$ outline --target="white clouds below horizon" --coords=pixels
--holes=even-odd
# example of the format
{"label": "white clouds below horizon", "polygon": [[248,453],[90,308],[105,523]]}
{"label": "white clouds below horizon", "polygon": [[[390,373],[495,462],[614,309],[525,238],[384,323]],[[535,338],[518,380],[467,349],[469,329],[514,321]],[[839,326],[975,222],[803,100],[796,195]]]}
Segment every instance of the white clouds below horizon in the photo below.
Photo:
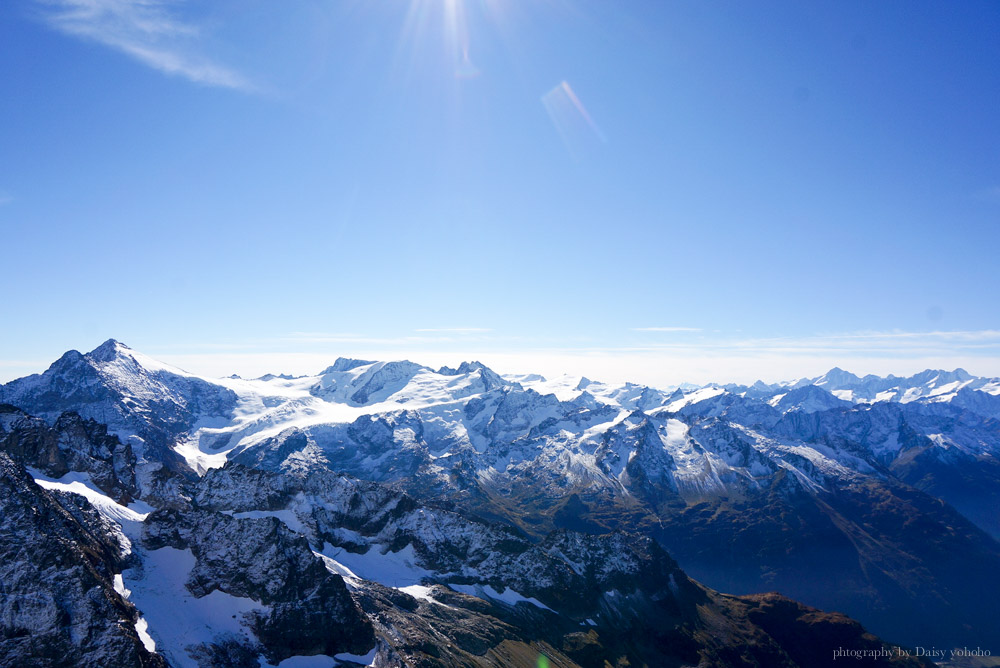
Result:
{"label": "white clouds below horizon", "polygon": [[966,368],[971,374],[1000,377],[1000,329],[944,332],[863,332],[793,338],[719,339],[695,343],[626,347],[564,347],[512,343],[499,337],[491,341],[459,346],[452,342],[354,339],[349,345],[344,342],[328,353],[318,350],[265,352],[244,350],[201,354],[194,350],[161,355],[167,361],[196,372],[223,376],[235,372],[248,377],[283,372],[302,374],[316,373],[330,364],[337,355],[370,359],[409,359],[432,367],[457,366],[461,361],[477,359],[502,373],[540,373],[547,376],[580,375],[610,382],[632,381],[662,387],[685,383],[732,382],[749,383],[759,379],[769,382],[817,376],[837,365],[859,374],[908,375],[930,368]]}
{"label": "white clouds below horizon", "polygon": [[[464,342],[435,337],[368,338],[356,335],[338,337],[316,336],[283,338],[252,343],[164,346],[133,344],[137,349],[162,361],[200,375],[217,378],[235,373],[250,378],[270,373],[316,374],[340,356],[367,359],[408,359],[435,368],[446,365],[454,367],[466,360],[479,360],[501,373],[540,373],[550,378],[564,374],[611,382],[631,381],[664,388],[682,383],[750,383],[759,379],[769,382],[818,376],[836,365],[857,374],[910,375],[928,368],[963,368],[975,375],[1000,377],[1000,329],[945,332],[865,332],[793,338],[717,339],[693,343],[606,347],[563,347],[502,337]],[[0,379],[8,380],[26,373],[41,372],[46,366],[12,361],[0,362]]]}
{"label": "white clouds below horizon", "polygon": [[[769,382],[819,376],[837,365],[860,375],[869,374],[907,376],[929,368],[953,369],[961,366],[975,375],[1000,377],[1000,359],[969,356],[926,356],[907,358],[833,356],[810,355],[803,357],[778,354],[693,356],[684,354],[656,353],[643,354],[582,351],[534,350],[519,353],[396,351],[401,354],[385,355],[375,351],[350,353],[342,356],[366,359],[407,359],[435,368],[445,365],[455,367],[462,361],[477,360],[504,374],[539,373],[550,378],[562,375],[583,376],[605,382],[635,382],[656,387],[667,387],[689,382],[698,384],[735,382],[748,384],[759,379]],[[219,377],[235,373],[250,378],[270,373],[315,374],[332,363],[336,356],[318,353],[256,353],[156,355],[158,359],[197,374]]]}

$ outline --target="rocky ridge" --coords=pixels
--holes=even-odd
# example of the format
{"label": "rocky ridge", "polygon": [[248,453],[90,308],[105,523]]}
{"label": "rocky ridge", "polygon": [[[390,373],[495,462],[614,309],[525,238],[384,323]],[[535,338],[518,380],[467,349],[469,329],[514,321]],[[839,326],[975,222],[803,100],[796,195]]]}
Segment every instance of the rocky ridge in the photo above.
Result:
{"label": "rocky ridge", "polygon": [[[0,398],[42,413],[46,428],[55,430],[59,407],[115,417],[112,435],[135,450],[136,487],[144,500],[161,509],[196,507],[231,513],[281,512],[316,551],[372,549],[397,554],[391,547],[404,540],[416,556],[440,551],[413,526],[388,523],[374,531],[377,503],[363,533],[352,514],[323,508],[299,518],[295,504],[242,506],[198,499],[197,474],[246,476],[247,467],[287,477],[330,469],[375,484],[448,526],[446,512],[500,528],[505,544],[542,545],[561,530],[595,536],[621,531],[641,535],[669,551],[687,572],[717,588],[738,593],[778,589],[818,606],[848,611],[885,635],[906,642],[955,643],[1000,638],[999,611],[976,592],[995,585],[1000,566],[995,515],[989,501],[1000,496],[997,456],[1000,430],[994,414],[1000,383],[960,373],[929,372],[906,379],[861,379],[837,370],[823,377],[788,384],[691,388],[664,391],[632,384],[613,386],[585,379],[503,378],[477,362],[436,371],[416,364],[340,360],[316,377],[269,376],[259,379],[200,379],[154,361],[113,341],[86,355],[66,355],[47,372],[0,387]],[[501,576],[486,569],[471,574],[479,552],[471,548],[451,560],[465,569],[435,564],[432,573],[467,577],[449,584],[500,593]],[[43,445],[11,450],[35,471],[57,480],[62,469],[40,467],[53,448]],[[88,470],[95,487],[125,503],[130,499],[109,488],[93,454],[72,466]],[[513,580],[505,587],[546,605],[542,588]],[[811,575],[822,571],[841,584],[833,588]],[[253,498],[264,492],[251,485],[243,491]]]}
{"label": "rocky ridge", "polygon": [[[788,666],[824,665],[816,654],[763,629],[772,617],[809,619],[803,636],[815,645],[836,639],[856,648],[893,650],[849,619],[812,610],[775,595],[761,600],[723,596],[689,579],[653,540],[632,534],[596,536],[558,530],[537,544],[514,529],[423,505],[401,492],[322,469],[275,473],[231,464],[196,480],[181,480],[173,505],[141,515],[90,489],[90,497],[59,489],[60,481],[33,481],[22,466],[0,453],[6,504],[30,513],[4,511],[4,535],[18,535],[20,544],[5,539],[5,596],[0,625],[0,655],[9,663],[43,666],[71,664],[118,666],[249,666],[311,656],[329,656],[342,665],[474,666],[522,666],[542,656],[553,666],[625,665]],[[60,602],[27,607],[12,596],[10,585],[30,579],[35,591],[50,592]],[[23,419],[18,424],[30,431],[36,425]],[[188,624],[202,618],[211,628]]]}

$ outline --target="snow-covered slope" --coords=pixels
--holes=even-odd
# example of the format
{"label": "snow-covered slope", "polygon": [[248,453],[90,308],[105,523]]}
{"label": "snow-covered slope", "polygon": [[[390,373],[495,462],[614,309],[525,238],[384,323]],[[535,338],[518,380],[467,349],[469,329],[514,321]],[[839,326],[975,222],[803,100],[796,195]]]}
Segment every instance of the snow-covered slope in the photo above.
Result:
{"label": "snow-covered slope", "polygon": [[[807,608],[779,596],[737,598],[721,595],[692,582],[650,538],[620,533],[596,537],[561,530],[537,545],[508,528],[421,505],[397,491],[319,469],[280,475],[230,464],[192,483],[183,482],[168,508],[125,507],[102,493],[84,473],[71,472],[57,480],[28,472],[0,450],[0,510],[3,593],[0,603],[0,660],[5,665],[71,665],[113,668],[179,666],[513,666],[543,663],[558,666],[603,665],[812,666],[820,652],[807,649],[834,641],[858,651],[893,653],[895,648],[868,634],[853,620]],[[782,621],[808,622],[792,642],[784,637]]]}
{"label": "snow-covered slope", "polygon": [[110,340],[85,355],[75,351],[67,352],[44,373],[15,380],[0,387],[0,402],[11,404],[52,423],[64,412],[71,411],[107,426],[110,431],[131,447],[140,464],[140,487],[161,465],[175,471],[185,465],[173,449],[178,436],[204,425],[230,422],[238,396],[219,383],[199,378],[132,350],[117,341]]}
{"label": "snow-covered slope", "polygon": [[136,628],[138,613],[115,586],[114,576],[123,566],[121,546],[115,535],[119,526],[103,521],[84,498],[77,494],[62,494],[56,489],[46,489],[36,484],[23,468],[0,450],[0,612],[0,666],[76,666],[122,668],[134,666],[165,667],[162,657],[150,653]]}
{"label": "snow-covered slope", "polygon": [[[906,403],[916,401],[950,401],[961,389],[981,391],[991,395],[1000,395],[1000,379],[973,376],[961,368],[950,371],[929,369],[908,377],[866,375],[861,377],[839,368],[835,368],[820,376],[812,379],[803,379],[791,385],[792,389],[810,386],[819,387],[846,401],[867,402],[889,401]],[[779,384],[768,386],[774,392],[781,391],[783,386]]]}
{"label": "snow-covered slope", "polygon": [[[663,427],[672,415],[687,421],[710,418],[768,430],[790,412],[811,413],[848,409],[858,402],[877,400],[919,404],[948,403],[989,418],[999,411],[1000,382],[973,377],[960,369],[953,372],[927,371],[909,378],[861,378],[837,368],[797,387],[756,385],[746,388],[714,386],[670,393],[632,384],[610,385],[582,378],[545,379],[538,375],[506,380],[477,362],[436,370],[413,363],[341,359],[314,377],[265,376],[257,380],[200,378],[158,362],[111,339],[86,355],[70,351],[45,372],[0,386],[0,399],[53,422],[66,409],[106,424],[134,449],[140,461],[180,459],[200,474],[231,459],[280,468],[304,459],[324,459],[371,478],[388,479],[392,471],[448,481],[456,469],[471,469],[477,477],[497,475],[530,461],[547,469],[561,468],[567,481],[581,477],[601,484],[618,485],[625,463],[639,454],[636,448],[610,453],[606,441],[630,413]],[[648,476],[672,470],[686,476],[713,469],[711,443],[704,443],[683,458],[653,456]],[[814,435],[781,429],[782,436],[811,441]],[[144,448],[151,439],[163,447],[147,456]],[[888,445],[882,443],[870,454],[881,460]],[[670,439],[659,438],[658,450],[671,451]],[[982,443],[979,450],[992,451],[996,443]]]}
{"label": "snow-covered slope", "polygon": [[[415,363],[341,359],[315,376],[207,379],[167,366],[112,340],[85,355],[70,351],[45,372],[0,386],[0,398],[54,423],[65,409],[106,423],[137,456],[136,477],[128,486],[156,491],[158,466],[202,474],[229,461],[275,470],[289,470],[318,463],[367,479],[400,484],[425,498],[446,499],[489,514],[498,513],[532,530],[495,500],[517,496],[529,482],[536,490],[530,510],[544,515],[557,512],[566,499],[582,490],[619,503],[675,498],[685,503],[765,490],[775,475],[786,471],[811,490],[829,490],[865,475],[883,480],[895,460],[916,448],[955,449],[991,466],[1000,455],[1000,436],[991,421],[1000,418],[1000,382],[955,372],[928,371],[908,378],[859,377],[837,368],[815,379],[780,385],[714,386],[668,392],[633,384],[611,385],[579,377],[544,378],[535,374],[505,379],[478,362],[436,370]],[[739,434],[740,448],[713,435],[726,430]],[[907,480],[917,483],[927,472],[910,464]],[[541,526],[553,527],[553,514]]]}
{"label": "snow-covered slope", "polygon": [[[58,436],[26,446],[7,443],[22,461],[56,480],[67,470],[85,471],[106,492],[129,486],[128,471],[134,470],[136,493],[154,506],[168,506],[183,493],[183,480],[237,465],[284,475],[327,469],[405,490],[414,498],[506,524],[539,541],[555,528],[601,533],[618,528],[640,531],[668,548],[685,568],[714,584],[741,591],[780,588],[818,604],[843,608],[891,631],[918,632],[912,616],[887,610],[884,598],[905,590],[904,607],[920,598],[961,601],[962,611],[935,610],[954,618],[954,626],[927,631],[956,639],[972,617],[991,618],[992,611],[978,609],[967,581],[953,582],[924,544],[908,533],[913,524],[887,521],[892,513],[910,514],[952,536],[972,561],[964,570],[979,573],[995,558],[987,538],[951,509],[942,510],[926,495],[902,503],[904,482],[946,500],[986,531],[1000,531],[987,505],[1000,496],[999,381],[931,370],[908,378],[861,378],[838,369],[814,379],[775,385],[684,387],[662,390],[631,384],[614,385],[579,377],[501,376],[475,361],[437,370],[414,363],[341,359],[314,376],[207,379],[165,366],[112,340],[86,355],[69,352],[44,373],[0,386],[0,399],[43,417],[56,432],[65,410],[109,423],[112,441],[69,464]],[[365,537],[385,558],[385,572],[444,575],[440,568],[421,561],[415,540],[413,556],[390,548],[409,535]],[[320,535],[292,505],[229,508],[236,520],[263,519],[241,513],[267,513],[316,542]],[[343,541],[363,535],[330,534],[324,543],[344,557],[313,544],[335,567],[364,579],[371,561],[356,559]],[[816,586],[798,570],[802,563],[819,563],[852,584],[836,590]],[[893,563],[913,563],[922,568],[921,585],[895,582]],[[474,579],[452,583],[504,596],[499,580]],[[842,554],[829,564],[814,552],[816,544],[835,544]],[[507,582],[516,595],[550,605],[538,590]],[[864,539],[869,525],[885,523],[880,541]],[[0,413],[0,427],[15,420],[12,409]]]}

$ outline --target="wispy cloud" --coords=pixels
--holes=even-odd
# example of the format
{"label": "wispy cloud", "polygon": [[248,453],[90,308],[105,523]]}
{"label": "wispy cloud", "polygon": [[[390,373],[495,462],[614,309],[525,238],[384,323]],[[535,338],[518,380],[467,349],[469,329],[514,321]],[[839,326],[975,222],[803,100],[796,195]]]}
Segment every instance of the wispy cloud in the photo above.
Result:
{"label": "wispy cloud", "polygon": [[[782,337],[744,337],[708,336],[686,343],[668,340],[642,346],[623,346],[612,343],[556,341],[550,339],[483,336],[374,337],[357,333],[296,332],[283,337],[226,342],[209,342],[156,346],[134,341],[127,342],[158,359],[195,373],[221,377],[236,372],[247,378],[269,373],[315,374],[341,356],[369,359],[408,359],[434,368],[444,365],[455,367],[464,360],[479,360],[501,373],[540,373],[550,378],[569,373],[609,382],[635,381],[666,389],[680,383],[776,381],[818,376],[836,365],[862,375],[869,373],[907,375],[929,368],[964,368],[975,375],[1000,376],[1000,330],[984,330],[851,332]],[[0,360],[0,382],[46,369],[52,360],[9,360]]]}
{"label": "wispy cloud", "polygon": [[492,346],[438,347],[397,345],[389,348],[382,346],[349,346],[335,352],[256,352],[164,354],[154,350],[154,357],[193,372],[213,376],[225,376],[235,372],[247,378],[269,373],[316,374],[339,356],[378,360],[407,359],[434,368],[444,365],[455,367],[463,361],[478,360],[500,373],[540,373],[550,378],[566,374],[610,382],[638,382],[665,389],[683,383],[733,382],[750,383],[760,378],[768,382],[818,376],[836,365],[863,376],[868,373],[907,375],[929,368],[951,369],[961,367],[976,375],[1000,376],[1000,357],[957,350],[928,354],[914,350],[908,355],[797,350],[795,355],[777,350],[669,349],[642,350],[538,347],[496,348]]}
{"label": "wispy cloud", "polygon": [[[897,359],[933,356],[938,357],[968,356],[1000,358],[1000,330],[872,331],[803,335],[792,337],[738,337],[710,334],[695,339],[666,337],[635,344],[584,339],[574,341],[546,338],[487,335],[492,329],[469,328],[422,328],[411,334],[401,333],[395,336],[377,335],[354,332],[294,332],[282,337],[235,344],[219,344],[216,348],[233,352],[252,349],[262,352],[287,350],[290,344],[298,351],[321,350],[332,345],[335,351],[367,350],[395,356],[401,351],[456,353],[469,351],[486,352],[508,352],[532,350],[542,353],[564,351],[579,355],[619,355],[636,356],[665,354],[704,358],[736,356],[746,359],[764,358],[777,355],[799,360],[812,356],[847,358],[883,357]],[[656,332],[702,332],[700,328],[678,327],[651,327],[632,330]],[[208,348],[213,346],[197,344],[189,348]]]}
{"label": "wispy cloud", "polygon": [[11,203],[14,199],[12,195],[5,191],[0,190],[0,207]]}
{"label": "wispy cloud", "polygon": [[1000,330],[960,330],[917,332],[902,331],[837,333],[791,337],[733,338],[720,337],[696,342],[658,342],[640,346],[618,347],[613,350],[635,353],[666,351],[696,355],[735,354],[748,357],[763,355],[833,355],[862,356],[881,355],[898,358],[931,355],[945,356],[962,353],[972,355],[1000,354]]}
{"label": "wispy cloud", "polygon": [[390,336],[348,332],[294,332],[277,340],[277,342],[289,342],[299,344],[325,344],[348,345],[358,344],[384,346],[390,348],[394,346],[409,346],[419,344],[433,345],[438,344],[453,344],[460,340],[483,340],[482,336],[471,336],[488,334],[493,330],[486,328],[462,327],[454,328],[425,328],[415,329],[411,335],[401,332],[397,335]]}
{"label": "wispy cloud", "polygon": [[167,74],[178,76],[202,84],[250,91],[254,87],[244,77],[233,70],[217,63],[201,52],[201,35],[199,27],[179,19],[171,9],[172,3],[165,0],[36,0],[44,7],[43,18],[52,27],[66,34],[96,42],[120,51],[144,64]]}
{"label": "wispy cloud", "polygon": [[[296,332],[282,337],[240,342],[138,347],[156,358],[188,370],[212,376],[224,376],[236,372],[247,378],[269,373],[315,374],[339,356],[386,360],[407,359],[436,368],[442,365],[454,367],[464,360],[479,360],[501,373],[540,373],[550,378],[566,373],[612,382],[631,381],[663,387],[684,383],[776,381],[820,375],[836,365],[862,375],[869,373],[907,375],[929,368],[964,368],[976,375],[1000,376],[1000,329],[967,330],[838,332],[787,337],[740,337],[708,333],[695,337],[663,337],[642,345],[622,345],[621,341],[573,340],[485,334],[469,336],[428,332],[422,335],[375,336],[354,332]],[[27,370],[1,368],[0,378],[24,374]],[[48,365],[40,363],[30,371],[41,371]]]}
{"label": "wispy cloud", "polygon": [[276,341],[289,343],[300,344],[372,345],[389,347],[403,345],[411,345],[417,343],[433,343],[450,342],[449,338],[420,336],[397,336],[391,337],[360,334],[345,334],[335,333],[327,334],[326,333],[296,333]]}
{"label": "wispy cloud", "polygon": [[668,326],[664,327],[642,327],[632,328],[632,331],[643,332],[663,332],[667,333],[674,332],[699,332],[703,330],[700,328],[687,327]]}
{"label": "wispy cloud", "polygon": [[894,353],[900,355],[939,353],[970,352],[987,349],[1000,349],[1000,330],[957,330],[953,331],[880,331],[845,333],[788,338],[752,339],[735,342],[733,347],[749,350],[763,350],[779,352],[832,352],[845,351],[857,354],[878,353]]}

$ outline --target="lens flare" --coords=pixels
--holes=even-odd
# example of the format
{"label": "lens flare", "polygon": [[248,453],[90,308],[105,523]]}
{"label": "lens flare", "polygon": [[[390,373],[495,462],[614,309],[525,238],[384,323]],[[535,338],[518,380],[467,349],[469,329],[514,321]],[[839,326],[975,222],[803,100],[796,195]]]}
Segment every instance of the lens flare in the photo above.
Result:
{"label": "lens flare", "polygon": [[463,51],[461,59],[456,68],[455,75],[457,78],[464,79],[471,79],[477,77],[481,73],[478,67],[470,60],[467,49]]}
{"label": "lens flare", "polygon": [[606,143],[605,137],[569,84],[565,80],[542,96],[542,102],[563,142],[574,157],[579,159],[598,145]]}

